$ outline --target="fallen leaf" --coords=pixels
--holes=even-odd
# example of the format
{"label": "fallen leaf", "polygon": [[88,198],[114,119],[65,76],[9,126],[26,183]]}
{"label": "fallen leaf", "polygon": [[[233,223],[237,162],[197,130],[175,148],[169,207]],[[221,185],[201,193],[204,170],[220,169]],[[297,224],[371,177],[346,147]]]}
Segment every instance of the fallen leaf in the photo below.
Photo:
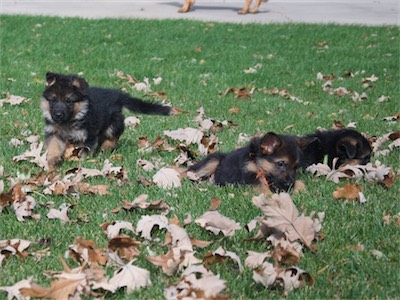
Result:
{"label": "fallen leaf", "polygon": [[233,236],[236,230],[241,229],[240,224],[224,216],[217,211],[208,211],[201,216],[196,219],[195,223],[217,235],[222,232],[224,236]]}
{"label": "fallen leaf", "polygon": [[110,278],[109,283],[116,288],[126,287],[128,294],[135,290],[152,285],[151,284],[150,275],[149,271],[132,265],[135,260],[133,260],[118,270],[114,272],[113,278]]}
{"label": "fallen leaf", "polygon": [[165,135],[175,140],[178,140],[187,144],[185,145],[194,144],[199,144],[204,136],[203,132],[198,129],[188,127],[186,128],[181,128],[176,130],[170,131],[168,130],[164,131],[164,135]]}
{"label": "fallen leaf", "polygon": [[[141,253],[137,247],[141,245],[142,243],[134,239],[127,236],[123,236],[119,235],[114,237],[110,240],[108,244],[108,248],[113,252],[117,254],[119,258],[122,258],[127,260],[130,261],[135,257],[137,257]],[[108,253],[109,258],[110,257],[110,253]]]}
{"label": "fallen leaf", "polygon": [[108,239],[112,239],[118,236],[119,235],[121,230],[124,229],[133,232],[135,232],[134,228],[132,224],[132,223],[125,221],[115,221],[111,223],[104,223],[100,225],[100,226],[106,234]]}
{"label": "fallen leaf", "polygon": [[23,289],[27,288],[31,288],[32,284],[32,277],[27,278],[29,279],[25,279],[20,281],[16,283],[12,286],[4,286],[0,287],[0,291],[5,291],[7,294],[7,300],[17,299],[18,300],[22,300],[26,299],[26,295],[23,294]]}
{"label": "fallen leaf", "polygon": [[177,188],[181,186],[181,179],[180,175],[175,169],[167,167],[165,167],[161,169],[153,176],[153,182],[158,186],[164,189],[166,189]]}
{"label": "fallen leaf", "polygon": [[348,183],[341,187],[337,187],[335,192],[334,190],[333,194],[333,198],[335,199],[339,199],[343,198],[347,200],[348,201],[358,199],[360,199],[359,193],[363,191],[362,190],[361,186],[354,184]]}
{"label": "fallen leaf", "polygon": [[146,257],[146,259],[156,266],[161,267],[163,271],[166,275],[171,276],[175,274],[178,269],[179,265],[183,262],[185,258],[181,250],[177,249],[172,249],[166,254],[160,255],[158,256]]}
{"label": "fallen leaf", "polygon": [[311,243],[315,236],[313,225],[313,220],[309,217],[304,216],[304,214],[299,215],[298,211],[288,193],[282,193],[278,194],[273,194],[269,199],[263,194],[253,197],[252,201],[256,206],[260,208],[265,215],[266,219],[260,219],[261,222],[269,227],[284,233],[291,242],[300,239],[307,247],[311,247]]}
{"label": "fallen leaf", "polygon": [[219,278],[219,276],[214,274],[201,265],[194,265],[194,266],[187,268],[183,273],[178,283],[169,286],[164,289],[164,297],[169,300],[181,298],[184,299],[222,299],[220,300],[228,299],[228,296],[219,294],[226,289],[226,281]]}
{"label": "fallen leaf", "polygon": [[247,251],[248,256],[246,257],[244,265],[251,269],[254,269],[259,267],[263,265],[265,259],[271,257],[272,255],[271,251],[269,251],[261,253],[248,250],[250,251]]}
{"label": "fallen leaf", "polygon": [[72,206],[64,203],[65,204],[61,205],[59,210],[55,209],[50,209],[50,210],[46,216],[50,219],[59,219],[61,222],[61,224],[70,223],[70,220],[68,216],[68,209]]}
{"label": "fallen leaf", "polygon": [[8,93],[6,94],[6,98],[2,99],[0,99],[0,107],[2,107],[4,103],[7,103],[13,106],[22,104],[23,103],[28,101],[30,99],[24,98],[26,97],[12,95]]}
{"label": "fallen leaf", "polygon": [[158,226],[159,229],[167,228],[168,226],[168,220],[165,216],[161,215],[153,215],[149,216],[145,215],[138,221],[136,231],[137,233],[141,233],[142,237],[147,239],[148,240],[152,240],[151,233],[152,230],[154,226]]}
{"label": "fallen leaf", "polygon": [[212,252],[211,251],[206,254],[203,260],[206,264],[207,265],[213,263],[215,260],[223,262],[226,257],[230,257],[233,261],[237,263],[240,273],[241,271],[242,273],[243,269],[239,256],[235,253],[234,252],[225,250],[221,245],[218,249]]}

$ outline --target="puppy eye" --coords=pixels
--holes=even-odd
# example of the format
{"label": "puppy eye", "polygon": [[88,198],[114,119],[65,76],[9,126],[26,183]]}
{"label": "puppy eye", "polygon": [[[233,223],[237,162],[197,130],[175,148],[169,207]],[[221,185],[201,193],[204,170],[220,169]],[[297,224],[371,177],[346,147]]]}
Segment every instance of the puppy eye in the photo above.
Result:
{"label": "puppy eye", "polygon": [[56,97],[49,97],[51,98],[46,98],[48,102],[53,103],[55,103],[57,101]]}
{"label": "puppy eye", "polygon": [[73,103],[73,100],[70,98],[66,98],[65,97],[64,102],[69,105]]}
{"label": "puppy eye", "polygon": [[277,167],[282,168],[286,166],[286,162],[284,161],[277,161],[275,164]]}

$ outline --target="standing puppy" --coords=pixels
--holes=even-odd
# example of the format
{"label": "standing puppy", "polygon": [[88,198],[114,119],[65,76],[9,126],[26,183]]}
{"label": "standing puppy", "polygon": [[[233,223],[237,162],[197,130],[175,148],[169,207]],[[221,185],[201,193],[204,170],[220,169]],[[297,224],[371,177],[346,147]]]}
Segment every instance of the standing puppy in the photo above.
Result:
{"label": "standing puppy", "polygon": [[49,168],[53,169],[62,156],[67,144],[86,148],[87,152],[92,153],[96,150],[98,146],[105,150],[113,149],[124,130],[124,116],[121,109],[125,107],[131,111],[145,114],[170,115],[172,111],[171,107],[134,98],[115,89],[91,88],[84,79],[75,75],[67,75],[51,73],[46,73],[46,87],[40,105],[45,121],[45,138]]}
{"label": "standing puppy", "polygon": [[338,159],[334,167],[336,168],[343,164],[367,164],[370,160],[372,149],[368,140],[357,131],[350,129],[339,129],[341,130],[321,131],[316,131],[316,132],[305,137],[313,137],[317,138],[315,142],[312,143],[303,150],[300,163],[302,168],[304,169],[313,164],[322,163],[326,155],[328,159],[328,165],[332,167],[334,157]]}
{"label": "standing puppy", "polygon": [[247,146],[228,153],[217,152],[210,155],[203,160],[188,169],[198,175],[201,179],[205,180],[213,176],[214,183],[219,185],[234,184],[246,184],[255,186],[258,191],[265,193],[283,191],[287,191],[294,186],[296,178],[296,170],[299,166],[301,151],[311,143],[316,138],[303,138],[281,135],[270,132],[261,137],[254,138]]}

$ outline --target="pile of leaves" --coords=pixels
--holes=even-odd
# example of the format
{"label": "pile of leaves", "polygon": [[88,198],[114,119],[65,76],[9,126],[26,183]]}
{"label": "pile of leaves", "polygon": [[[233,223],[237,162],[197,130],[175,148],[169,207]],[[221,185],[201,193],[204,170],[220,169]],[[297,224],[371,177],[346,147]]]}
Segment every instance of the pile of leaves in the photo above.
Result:
{"label": "pile of leaves", "polygon": [[[143,215],[136,225],[126,221],[118,221],[100,224],[109,241],[106,249],[99,248],[94,241],[79,237],[66,249],[65,256],[76,262],[79,266],[72,269],[60,258],[64,270],[47,272],[51,280],[50,287],[43,287],[35,284],[33,278],[27,278],[11,286],[0,288],[8,293],[9,298],[25,299],[30,297],[60,299],[79,299],[84,296],[98,297],[113,293],[124,287],[128,293],[151,285],[150,272],[135,265],[137,259],[145,259],[161,269],[165,276],[180,276],[177,282],[165,288],[164,293],[166,299],[172,299],[188,297],[197,298],[227,298],[226,289],[226,282],[207,268],[214,263],[222,263],[226,260],[230,260],[237,264],[237,270],[241,273],[244,269],[238,254],[221,247],[213,251],[209,251],[202,257],[198,257],[196,249],[210,246],[215,241],[203,241],[190,236],[186,228],[194,222],[189,214],[182,225],[177,217],[167,218],[169,207],[163,199],[147,203],[148,195],[141,195],[130,203],[124,202],[123,208],[128,210],[141,209],[162,211],[164,214]],[[314,219],[314,212],[308,217],[303,214],[299,214],[288,193],[274,194],[270,199],[262,195],[253,198],[253,203],[263,211],[263,216],[256,219],[260,228],[255,239],[269,241],[273,246],[273,250],[263,253],[249,251],[244,266],[253,270],[253,280],[267,287],[282,287],[287,292],[308,283],[312,285],[314,281],[310,274],[297,267],[300,262],[303,246],[312,251],[318,249],[311,244],[319,240],[323,214]],[[241,225],[233,220],[222,215],[218,210],[221,201],[214,198],[208,211],[195,219],[194,223],[217,236],[221,234],[226,238],[234,236],[238,230],[242,229]],[[30,241],[14,239],[0,241],[0,261],[13,255],[24,257],[35,254],[29,252]],[[165,241],[159,245],[168,249],[165,253],[158,255],[142,256],[139,247],[146,241],[157,242],[152,236],[156,230],[165,232]],[[107,268],[116,269],[111,277],[106,275]],[[265,260],[271,257],[273,264]],[[283,268],[281,264],[291,265]],[[120,207],[112,212],[120,211]]]}

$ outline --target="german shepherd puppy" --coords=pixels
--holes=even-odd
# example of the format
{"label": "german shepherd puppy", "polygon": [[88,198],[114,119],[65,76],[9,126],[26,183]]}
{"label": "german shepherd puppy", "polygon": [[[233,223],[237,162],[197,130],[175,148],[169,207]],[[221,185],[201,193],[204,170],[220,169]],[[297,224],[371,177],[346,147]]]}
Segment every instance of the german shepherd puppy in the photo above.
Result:
{"label": "german shepherd puppy", "polygon": [[328,165],[332,168],[334,158],[338,158],[335,167],[336,168],[343,164],[367,164],[370,160],[372,149],[369,142],[365,137],[355,130],[351,129],[339,129],[341,130],[321,131],[316,131],[316,132],[305,137],[315,137],[316,139],[313,143],[309,144],[303,151],[300,163],[302,168],[304,169],[313,164],[322,163],[326,155],[328,159]]}
{"label": "german shepherd puppy", "polygon": [[62,156],[68,143],[78,147],[84,147],[88,153],[93,153],[99,145],[103,150],[112,150],[115,146],[124,129],[124,116],[121,111],[124,106],[131,111],[147,114],[168,115],[172,113],[171,107],[134,98],[115,89],[109,89],[90,87],[85,79],[74,75],[67,75],[51,73],[46,73],[46,87],[43,93],[40,105],[45,121],[45,140],[47,152],[47,159],[50,169],[53,169]]}
{"label": "german shepherd puppy", "polygon": [[287,191],[294,185],[296,178],[296,170],[299,165],[301,152],[306,147],[316,139],[315,137],[306,137],[302,138],[292,136],[278,135],[272,132],[269,132],[262,137],[254,137],[249,144],[232,152],[226,153],[217,152],[210,155],[188,169],[198,175],[202,180],[206,180],[213,176],[214,183],[222,186],[228,184],[246,184],[255,186],[261,192],[266,193],[282,191]]}
{"label": "german shepherd puppy", "polygon": [[[195,3],[195,0],[184,0],[184,5],[177,11],[183,13],[184,13],[188,12]],[[249,10],[251,4],[253,0],[245,0],[245,4],[241,10],[240,9],[239,14],[247,14]],[[260,6],[262,2],[266,2],[269,0],[255,0],[255,4],[253,8],[251,10],[250,8],[250,13],[257,13]]]}

